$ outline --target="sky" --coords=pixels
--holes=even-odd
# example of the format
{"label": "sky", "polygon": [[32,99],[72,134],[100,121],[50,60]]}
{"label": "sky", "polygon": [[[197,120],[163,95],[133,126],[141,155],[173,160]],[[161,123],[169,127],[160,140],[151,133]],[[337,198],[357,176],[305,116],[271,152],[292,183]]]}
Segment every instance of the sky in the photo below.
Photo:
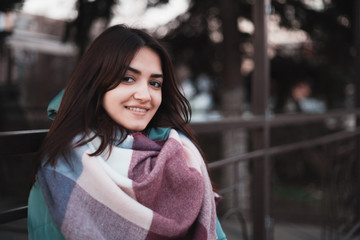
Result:
{"label": "sky", "polygon": [[76,16],[75,5],[75,0],[25,0],[22,10],[22,12],[23,12],[35,15],[45,16],[50,18],[59,19],[66,19],[64,20],[72,19]]}
{"label": "sky", "polygon": [[[165,24],[179,15],[187,11],[189,4],[189,0],[170,0],[169,3],[161,7],[146,9],[146,4],[147,0],[119,0],[119,4],[114,8],[114,17],[112,21],[113,24],[118,23],[124,23],[134,27],[151,28],[155,28]],[[45,16],[50,18],[68,20],[74,19],[76,17],[75,4],[75,0],[25,0],[25,2],[22,11],[29,14]]]}

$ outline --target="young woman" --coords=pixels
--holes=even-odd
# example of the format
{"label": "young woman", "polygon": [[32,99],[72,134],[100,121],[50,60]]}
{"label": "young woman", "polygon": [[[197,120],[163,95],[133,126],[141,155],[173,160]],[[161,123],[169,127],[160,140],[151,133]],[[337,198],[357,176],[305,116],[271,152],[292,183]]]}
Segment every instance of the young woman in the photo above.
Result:
{"label": "young woman", "polygon": [[116,25],[106,30],[94,41],[85,54],[72,75],[61,100],[61,104],[52,125],[40,151],[39,164],[35,182],[30,193],[28,216],[29,239],[226,239],[216,217],[215,197],[205,164],[198,149],[194,136],[188,124],[190,108],[189,103],[178,90],[171,61],[165,49],[152,37],[142,31],[120,25]]}

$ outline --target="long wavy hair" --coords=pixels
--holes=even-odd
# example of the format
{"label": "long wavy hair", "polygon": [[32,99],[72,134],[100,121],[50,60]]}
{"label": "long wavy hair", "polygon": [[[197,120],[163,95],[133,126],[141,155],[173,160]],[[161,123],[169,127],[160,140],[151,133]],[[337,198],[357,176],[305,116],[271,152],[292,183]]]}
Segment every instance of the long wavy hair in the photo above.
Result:
{"label": "long wavy hair", "polygon": [[[98,149],[91,155],[99,155],[109,146],[115,144],[115,133],[120,131],[123,141],[130,132],[110,118],[103,108],[102,104],[104,95],[108,91],[116,87],[124,77],[126,70],[137,51],[143,47],[148,47],[157,53],[161,60],[163,74],[162,97],[162,102],[157,112],[145,130],[154,127],[169,127],[177,129],[183,133],[198,146],[192,130],[189,125],[191,111],[190,104],[180,91],[177,85],[172,62],[166,50],[158,41],[148,34],[140,30],[127,27],[123,25],[116,25],[107,29],[98,37],[93,42],[83,56],[74,71],[66,87],[60,107],[41,148],[39,159],[45,159],[45,164],[55,165],[59,157],[63,156],[67,163],[71,164],[67,156],[72,148],[86,144],[94,138],[99,136],[102,141]],[[82,134],[82,138],[74,144],[73,140],[78,134]],[[95,133],[91,139],[84,138],[91,132]],[[41,160],[38,161],[37,168],[41,165]]]}

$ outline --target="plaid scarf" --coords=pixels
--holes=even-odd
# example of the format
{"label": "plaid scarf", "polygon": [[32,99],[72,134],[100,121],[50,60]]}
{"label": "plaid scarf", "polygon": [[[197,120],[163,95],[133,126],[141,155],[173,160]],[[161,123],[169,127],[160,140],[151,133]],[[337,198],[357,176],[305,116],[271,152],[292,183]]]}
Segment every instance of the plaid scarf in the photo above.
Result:
{"label": "plaid scarf", "polygon": [[70,155],[71,167],[60,158],[55,167],[47,166],[40,169],[38,177],[50,214],[66,239],[130,239],[138,240],[145,239],[194,239],[198,240],[207,239],[216,239],[216,214],[214,196],[206,167],[200,153],[193,143],[183,135],[172,129],[159,129],[166,132],[166,137],[156,138],[139,133],[127,136],[126,140],[117,146],[113,146],[111,152],[107,149],[101,156],[88,156],[98,148],[101,141],[97,138],[85,145],[72,149]]}

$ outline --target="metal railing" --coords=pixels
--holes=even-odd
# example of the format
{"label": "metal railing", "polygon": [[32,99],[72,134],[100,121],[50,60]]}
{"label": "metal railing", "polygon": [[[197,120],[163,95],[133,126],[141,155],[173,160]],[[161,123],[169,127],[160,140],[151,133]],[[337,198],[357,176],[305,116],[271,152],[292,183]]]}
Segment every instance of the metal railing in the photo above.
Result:
{"label": "metal railing", "polygon": [[[246,119],[239,118],[227,119],[202,123],[192,123],[193,130],[198,133],[222,132],[222,131],[240,128],[249,129],[262,129],[266,123],[271,127],[276,127],[288,125],[301,125],[316,122],[320,122],[330,118],[337,118],[351,114],[354,116],[360,116],[360,108],[352,111],[337,111],[316,115],[293,114],[291,115],[285,114],[274,116],[271,118],[266,118],[263,116],[256,116]],[[283,145],[264,148],[222,159],[209,163],[210,170],[224,167],[230,164],[236,164],[242,161],[265,157],[301,149],[313,147],[317,145],[322,145],[337,141],[341,141],[345,139],[360,135],[360,127],[355,127],[351,130],[340,131],[316,138]],[[26,154],[35,153],[38,149],[48,130],[29,130],[27,131],[22,131],[0,132],[0,160],[5,156]],[[0,213],[0,224],[27,217],[27,206],[20,206],[15,208],[4,211]],[[219,190],[223,193],[235,191],[239,188],[239,184],[236,182]],[[237,214],[239,209],[231,209],[223,215],[229,217],[232,213]],[[239,219],[242,223],[242,228],[244,228],[243,219]]]}
{"label": "metal railing", "polygon": [[[204,123],[194,123],[193,127],[197,133],[220,132],[239,128],[260,130],[264,131],[266,127],[270,129],[272,128],[288,126],[302,126],[313,123],[322,122],[335,118],[340,118],[351,115],[355,121],[360,114],[360,109],[355,109],[351,111],[335,111],[322,114],[283,114],[267,118],[263,116],[255,116],[251,118],[243,119],[239,118],[227,119],[220,121],[216,121]],[[212,170],[230,165],[235,165],[241,162],[258,159],[262,159],[263,168],[266,161],[270,165],[270,158],[275,155],[314,147],[329,144],[338,141],[342,141],[351,138],[360,136],[360,128],[355,123],[348,129],[338,131],[310,139],[270,147],[270,132],[267,139],[263,131],[262,135],[263,141],[269,141],[263,148],[240,154],[225,158],[209,163],[209,169]],[[265,203],[265,208],[270,208],[269,196],[265,196],[270,192],[270,185],[264,184],[264,187],[257,197],[263,200],[252,204],[253,208],[253,216],[258,214],[258,217],[263,219],[264,221],[270,217],[266,214],[269,210],[261,209],[260,205]],[[224,213],[223,220],[233,215],[237,217],[242,231],[243,239],[249,239],[245,219],[240,208],[230,208]],[[253,235],[254,239],[273,239],[273,230],[268,228],[264,230],[261,222],[259,227],[253,221],[253,233],[259,229],[263,232],[256,236]],[[236,179],[240,179],[240,176],[235,175],[233,183],[219,190],[222,194],[230,192],[234,192],[239,189],[241,185]],[[257,183],[270,183],[270,176],[260,172],[253,171],[253,178],[257,179]],[[251,184],[257,185],[255,182]]]}
{"label": "metal railing", "polygon": [[[33,154],[37,152],[42,142],[45,137],[48,130],[30,130],[26,131],[18,131],[4,132],[0,132],[0,161],[3,161],[4,158],[11,156],[16,156]],[[1,212],[0,213],[0,224],[28,217],[27,216],[27,205],[24,205],[13,208],[7,209]],[[18,173],[20,178],[22,173]]]}

